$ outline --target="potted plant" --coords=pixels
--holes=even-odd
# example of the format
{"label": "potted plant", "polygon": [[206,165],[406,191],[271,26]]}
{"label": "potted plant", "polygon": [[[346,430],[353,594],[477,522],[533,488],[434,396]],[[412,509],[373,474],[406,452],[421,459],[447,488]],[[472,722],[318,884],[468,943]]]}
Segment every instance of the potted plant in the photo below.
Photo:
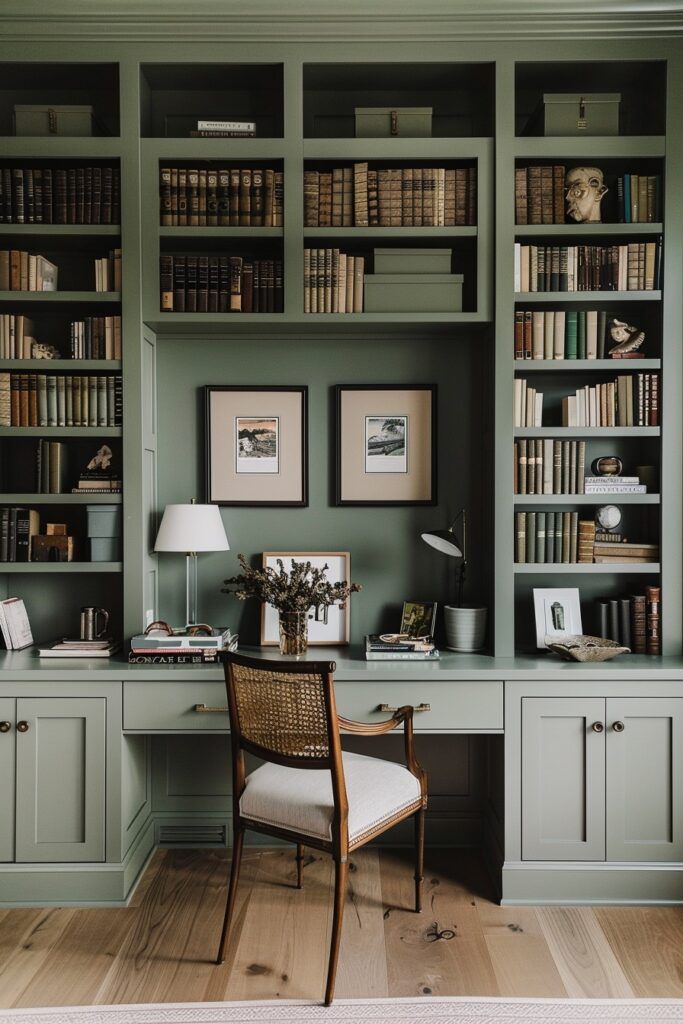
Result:
{"label": "potted plant", "polygon": [[314,567],[310,561],[292,562],[291,571],[286,570],[282,559],[277,559],[275,568],[269,566],[257,568],[250,566],[243,554],[237,556],[243,572],[224,581],[222,592],[232,594],[242,601],[254,598],[273,606],[279,612],[279,633],[280,653],[284,656],[299,656],[306,652],[308,644],[308,620],[314,618],[318,621],[327,621],[328,608],[335,603],[343,607],[350,594],[362,590],[359,584],[340,581],[333,583],[327,579],[328,564],[320,568]]}

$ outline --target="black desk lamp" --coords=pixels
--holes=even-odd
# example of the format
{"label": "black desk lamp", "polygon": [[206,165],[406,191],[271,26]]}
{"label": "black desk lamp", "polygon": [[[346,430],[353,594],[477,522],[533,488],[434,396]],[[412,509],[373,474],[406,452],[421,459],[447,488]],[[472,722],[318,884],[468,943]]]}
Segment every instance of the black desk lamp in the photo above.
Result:
{"label": "black desk lamp", "polygon": [[[452,524],[445,530],[440,530],[422,533],[422,540],[438,551],[448,556],[459,560],[456,569],[457,576],[456,591],[456,606],[460,607],[463,602],[463,595],[466,565],[466,515],[464,507],[458,514]],[[461,520],[461,539],[455,534],[455,527]]]}

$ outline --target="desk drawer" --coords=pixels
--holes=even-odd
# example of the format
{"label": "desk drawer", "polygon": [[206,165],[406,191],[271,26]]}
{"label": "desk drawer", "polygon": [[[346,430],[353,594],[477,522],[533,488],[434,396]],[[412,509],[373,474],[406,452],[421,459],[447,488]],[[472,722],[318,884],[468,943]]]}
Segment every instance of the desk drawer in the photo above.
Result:
{"label": "desk drawer", "polygon": [[342,716],[365,722],[375,722],[388,717],[389,713],[377,711],[378,705],[386,704],[392,707],[427,704],[431,709],[414,714],[415,730],[429,730],[434,732],[483,730],[503,730],[503,682],[487,680],[458,681],[450,682],[388,681],[353,683],[338,682],[336,686],[337,709]]}
{"label": "desk drawer", "polygon": [[123,727],[127,730],[162,731],[193,731],[229,729],[228,713],[202,713],[195,711],[195,705],[202,704],[208,707],[227,708],[225,682],[193,681],[148,682],[124,682],[123,709]]}

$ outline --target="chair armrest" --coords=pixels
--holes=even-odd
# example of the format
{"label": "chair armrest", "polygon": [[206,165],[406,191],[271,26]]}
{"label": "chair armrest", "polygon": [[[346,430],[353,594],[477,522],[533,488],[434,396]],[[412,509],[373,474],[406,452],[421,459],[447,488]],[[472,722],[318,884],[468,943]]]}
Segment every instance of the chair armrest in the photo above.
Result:
{"label": "chair armrest", "polygon": [[396,709],[391,718],[378,723],[364,723],[351,720],[339,715],[337,717],[339,726],[343,731],[360,735],[370,736],[384,734],[393,730],[400,724],[410,718],[412,721],[413,709],[410,705]]}

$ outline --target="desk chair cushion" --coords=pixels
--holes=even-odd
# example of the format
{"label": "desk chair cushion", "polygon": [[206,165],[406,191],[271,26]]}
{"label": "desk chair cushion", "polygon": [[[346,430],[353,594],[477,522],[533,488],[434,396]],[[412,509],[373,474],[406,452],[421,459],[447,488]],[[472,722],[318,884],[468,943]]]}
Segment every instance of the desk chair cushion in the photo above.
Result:
{"label": "desk chair cushion", "polygon": [[[243,817],[265,824],[326,840],[332,839],[333,796],[330,772],[326,770],[296,769],[267,762],[249,775],[240,802],[240,811]],[[343,764],[349,810],[348,815],[349,842],[353,843],[414,805],[418,807],[421,800],[420,782],[403,765],[351,752],[343,752]]]}

